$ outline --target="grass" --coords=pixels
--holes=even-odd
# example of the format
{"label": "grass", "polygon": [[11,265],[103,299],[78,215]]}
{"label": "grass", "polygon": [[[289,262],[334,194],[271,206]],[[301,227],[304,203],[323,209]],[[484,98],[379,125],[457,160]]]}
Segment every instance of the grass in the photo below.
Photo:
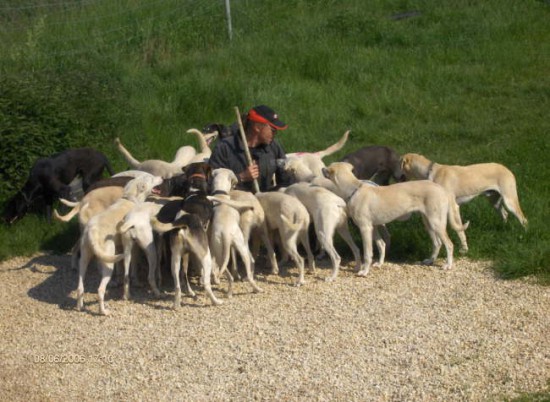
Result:
{"label": "grass", "polygon": [[[127,109],[127,118],[116,120],[107,140],[119,135],[137,157],[171,159],[178,147],[194,141],[183,134],[186,129],[215,121],[228,124],[234,121],[233,107],[247,108],[260,103],[272,105],[291,126],[279,139],[288,152],[321,149],[336,141],[347,128],[353,133],[344,150],[325,161],[329,163],[360,147],[375,144],[391,146],[401,153],[418,152],[444,164],[464,164],[491,161],[503,163],[516,174],[522,207],[530,222],[525,232],[514,218],[504,224],[482,196],[462,208],[463,218],[472,222],[468,233],[472,258],[495,260],[495,271],[505,279],[534,274],[543,283],[549,283],[550,233],[547,229],[550,193],[546,158],[548,151],[550,80],[548,72],[550,50],[549,5],[542,1],[515,2],[511,0],[478,2],[460,1],[376,1],[288,0],[283,3],[274,1],[234,0],[232,4],[233,41],[228,41],[223,2],[165,0],[141,3],[96,1],[69,8],[18,9],[14,0],[14,11],[0,10],[1,71],[17,76],[17,71],[47,71],[54,76],[77,70],[97,70],[110,75],[123,88],[121,102]],[[31,215],[15,226],[0,228],[0,260],[18,254],[29,254],[60,238],[53,250],[64,251],[71,247],[66,225],[50,225]],[[417,261],[424,257],[430,241],[418,231],[419,220],[391,225],[393,240],[389,260]],[[98,146],[110,156],[118,170],[126,167],[108,140]],[[413,9],[421,14],[396,21],[391,16]]]}

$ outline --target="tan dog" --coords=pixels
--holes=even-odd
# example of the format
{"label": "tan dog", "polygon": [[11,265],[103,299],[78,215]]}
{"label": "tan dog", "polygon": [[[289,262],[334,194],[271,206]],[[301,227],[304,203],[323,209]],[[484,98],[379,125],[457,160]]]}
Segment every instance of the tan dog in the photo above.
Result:
{"label": "tan dog", "polygon": [[[493,163],[486,163],[463,166],[451,165],[444,165],[433,162],[421,155],[413,153],[409,153],[402,156],[401,161],[402,170],[408,179],[426,179],[441,185],[454,196],[459,205],[468,202],[477,196],[484,193],[488,196],[494,207],[500,212],[506,222],[508,214],[507,210],[514,214],[523,226],[527,227],[527,220],[521,209],[517,193],[515,177],[511,171],[501,164]],[[467,250],[467,244],[464,236],[462,248]]]}
{"label": "tan dog", "polygon": [[375,187],[364,184],[353,175],[353,165],[345,162],[334,162],[324,172],[325,176],[335,183],[344,195],[348,206],[348,212],[360,230],[363,243],[365,261],[358,275],[365,276],[368,272],[372,262],[372,238],[374,226],[388,223],[395,220],[404,218],[414,212],[418,212],[422,214],[425,227],[431,237],[433,245],[433,251],[431,257],[422,263],[426,264],[433,264],[443,243],[446,249],[447,260],[442,269],[451,269],[453,261],[453,245],[446,231],[447,218],[456,231],[465,230],[465,227],[461,227],[456,216],[456,209],[450,207],[450,203],[454,201],[451,196],[443,187],[426,180],[393,184],[388,186]]}
{"label": "tan dog", "polygon": [[[81,310],[83,306],[84,284],[84,279],[89,262],[95,256],[101,271],[102,278],[98,290],[98,295],[100,314],[106,315],[110,312],[105,308],[104,301],[105,291],[113,273],[114,263],[120,261],[124,256],[120,254],[115,254],[117,246],[121,246],[121,239],[117,227],[127,213],[131,211],[137,204],[144,202],[147,196],[153,191],[154,187],[162,183],[162,178],[148,175],[132,179],[124,188],[124,193],[122,197],[104,211],[92,217],[87,223],[81,237],[80,247],[79,278],[77,292],[77,309]],[[154,275],[149,273],[149,282],[155,295],[161,295],[154,280]],[[125,276],[129,275],[125,271]]]}

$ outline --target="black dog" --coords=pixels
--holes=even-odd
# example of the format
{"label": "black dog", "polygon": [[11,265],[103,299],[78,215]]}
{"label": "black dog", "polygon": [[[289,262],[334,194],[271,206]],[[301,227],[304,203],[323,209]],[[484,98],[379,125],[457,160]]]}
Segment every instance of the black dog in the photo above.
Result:
{"label": "black dog", "polygon": [[367,146],[345,156],[340,161],[347,162],[354,166],[354,173],[356,177],[362,180],[370,180],[380,185],[388,185],[391,178],[398,182],[404,181],[405,177],[401,169],[400,156],[396,151],[386,146]]}
{"label": "black dog", "polygon": [[47,219],[51,222],[52,205],[57,198],[71,199],[71,190],[69,185],[78,175],[82,180],[82,187],[84,191],[92,184],[101,178],[105,167],[112,176],[114,172],[105,155],[98,151],[90,148],[79,148],[64,151],[47,158],[42,158],[36,161],[31,170],[28,178],[22,189],[8,201],[4,215],[4,220],[9,224],[13,223],[23,217],[31,206],[39,200],[43,200]]}
{"label": "black dog", "polygon": [[[185,183],[185,187],[183,192],[179,194],[172,194],[183,197],[183,199],[171,201],[164,205],[160,210],[156,217],[160,223],[168,223],[176,221],[176,217],[180,211],[195,216],[202,226],[202,230],[206,232],[208,226],[213,215],[213,203],[205,197],[208,195],[208,185],[211,174],[211,166],[204,162],[198,162],[191,164],[184,169],[184,173],[187,179]],[[169,277],[171,270],[167,262],[171,262],[170,251],[168,246],[172,241],[172,237],[176,235],[176,231],[171,231],[164,234],[163,249],[161,252],[160,260],[166,262],[160,264],[163,277]]]}
{"label": "black dog", "polygon": [[182,196],[184,200],[177,200],[171,201],[162,207],[157,215],[157,219],[163,223],[173,222],[180,211],[198,215],[204,227],[207,227],[213,215],[213,203],[205,197],[208,195],[208,183],[211,173],[211,168],[206,162],[198,162],[191,164],[185,168],[185,175],[187,178],[184,192],[180,194],[173,193],[172,195]]}
{"label": "black dog", "polygon": [[207,134],[215,132],[218,132],[218,138],[222,139],[230,136],[234,135],[235,132],[237,132],[238,128],[235,124],[230,127],[217,123],[211,123],[207,125],[202,129],[203,134]]}

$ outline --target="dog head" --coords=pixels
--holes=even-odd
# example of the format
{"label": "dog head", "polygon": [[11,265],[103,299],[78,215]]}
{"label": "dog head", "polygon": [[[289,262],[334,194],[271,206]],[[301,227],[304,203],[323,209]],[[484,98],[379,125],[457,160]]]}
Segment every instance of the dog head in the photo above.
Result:
{"label": "dog head", "polygon": [[158,185],[162,184],[163,178],[151,175],[142,175],[128,182],[124,188],[123,197],[129,200],[136,202],[143,202],[151,193],[155,192],[155,187],[160,186]]}
{"label": "dog head", "polygon": [[208,185],[211,175],[212,170],[210,165],[206,162],[194,162],[183,168],[183,170],[187,178],[185,193],[184,196],[192,190],[192,189],[197,190],[202,193],[208,193]]}
{"label": "dog head", "polygon": [[[281,167],[287,174],[291,176],[292,181],[310,181],[313,176],[315,176],[313,172],[310,168],[305,162],[303,158],[291,156],[284,159],[278,159],[277,162],[278,167]],[[322,168],[321,171],[322,174]]]}
{"label": "dog head", "polygon": [[322,172],[324,177],[332,181],[337,185],[343,180],[350,179],[358,180],[353,173],[353,165],[349,163],[345,162],[334,162],[327,167],[328,168],[323,168]]}
{"label": "dog head", "polygon": [[4,212],[4,221],[9,224],[12,224],[24,217],[33,204],[41,195],[42,188],[40,184],[37,180],[33,180],[31,176],[26,182],[22,189],[15,194],[7,203]]}
{"label": "dog head", "polygon": [[203,135],[204,134],[208,134],[216,132],[218,133],[219,138],[225,138],[231,136],[232,134],[231,128],[219,123],[210,123],[205,126],[202,130]]}
{"label": "dog head", "polygon": [[235,188],[238,183],[238,178],[232,170],[224,168],[219,168],[212,171],[212,189],[216,192],[222,192],[227,193],[231,190]]}
{"label": "dog head", "polygon": [[428,171],[429,169],[430,161],[422,155],[414,153],[408,153],[401,156],[400,163],[400,167],[403,174],[407,179],[426,179],[429,173]]}

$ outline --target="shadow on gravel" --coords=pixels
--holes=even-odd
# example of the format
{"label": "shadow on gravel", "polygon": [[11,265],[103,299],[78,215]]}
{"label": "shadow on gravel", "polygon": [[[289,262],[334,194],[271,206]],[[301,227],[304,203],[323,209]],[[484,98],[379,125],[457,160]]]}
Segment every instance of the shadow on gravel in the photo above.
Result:
{"label": "shadow on gravel", "polygon": [[71,272],[70,266],[71,262],[71,255],[42,255],[31,259],[24,265],[16,270],[28,269],[35,273],[40,273],[44,275],[44,280],[38,285],[30,289],[27,293],[32,299],[51,304],[57,304],[60,308],[65,309],[75,305],[74,299],[71,302],[70,293],[76,286],[76,273]]}

